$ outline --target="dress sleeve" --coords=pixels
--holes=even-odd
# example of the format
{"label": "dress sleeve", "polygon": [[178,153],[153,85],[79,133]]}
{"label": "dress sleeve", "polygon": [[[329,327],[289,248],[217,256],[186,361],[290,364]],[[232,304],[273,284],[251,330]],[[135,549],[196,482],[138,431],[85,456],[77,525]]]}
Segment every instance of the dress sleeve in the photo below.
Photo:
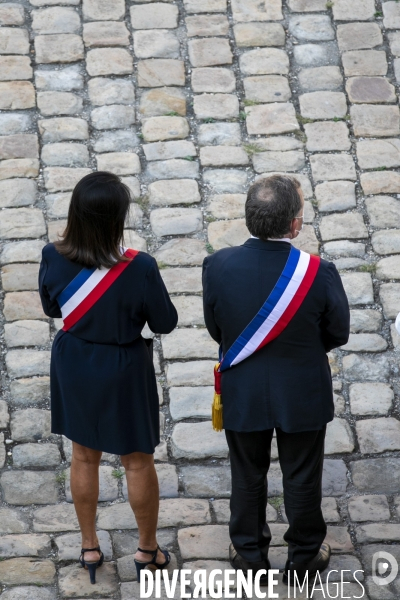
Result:
{"label": "dress sleeve", "polygon": [[39,292],[43,309],[45,314],[50,317],[55,318],[59,318],[62,316],[60,308],[56,300],[51,298],[45,283],[48,266],[42,252],[42,260],[40,265],[39,274]]}
{"label": "dress sleeve", "polygon": [[145,288],[144,309],[145,316],[150,329],[154,333],[165,334],[169,333],[176,327],[178,320],[178,315],[175,307],[172,303],[162,278],[156,261],[152,259],[151,265],[146,274]]}
{"label": "dress sleeve", "polygon": [[322,319],[322,331],[325,348],[327,352],[335,348],[342,346],[348,342],[350,330],[350,314],[348,300],[339,274],[334,264],[329,262],[327,276],[326,287],[327,293],[325,310]]}

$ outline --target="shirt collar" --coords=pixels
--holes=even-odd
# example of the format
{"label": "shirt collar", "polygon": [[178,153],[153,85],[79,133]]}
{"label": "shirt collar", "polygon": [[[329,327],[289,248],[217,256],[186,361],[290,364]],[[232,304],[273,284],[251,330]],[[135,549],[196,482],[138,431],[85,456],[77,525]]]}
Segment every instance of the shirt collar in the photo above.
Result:
{"label": "shirt collar", "polygon": [[[267,242],[268,241],[279,242],[285,242],[291,244],[292,242],[293,241],[289,238],[268,238]],[[259,239],[258,237],[251,235],[251,238],[255,239]]]}

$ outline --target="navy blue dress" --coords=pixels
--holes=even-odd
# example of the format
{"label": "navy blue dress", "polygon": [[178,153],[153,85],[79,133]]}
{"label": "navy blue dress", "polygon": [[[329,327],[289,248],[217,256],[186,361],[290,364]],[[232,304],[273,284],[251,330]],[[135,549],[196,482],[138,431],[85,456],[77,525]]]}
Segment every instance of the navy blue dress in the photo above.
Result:
{"label": "navy blue dress", "polygon": [[[161,277],[156,261],[146,253],[140,252],[92,308],[68,331],[58,331],[53,344],[51,359],[51,399],[52,433],[61,434],[86,447],[115,454],[122,455],[137,451],[152,454],[159,443],[159,403],[153,363],[141,332],[146,322],[154,333],[170,333],[176,326],[178,317]],[[45,314],[53,318],[61,318],[61,312],[56,298],[82,269],[81,265],[71,262],[57,252],[53,244],[48,244],[43,250],[39,276],[39,291]]]}

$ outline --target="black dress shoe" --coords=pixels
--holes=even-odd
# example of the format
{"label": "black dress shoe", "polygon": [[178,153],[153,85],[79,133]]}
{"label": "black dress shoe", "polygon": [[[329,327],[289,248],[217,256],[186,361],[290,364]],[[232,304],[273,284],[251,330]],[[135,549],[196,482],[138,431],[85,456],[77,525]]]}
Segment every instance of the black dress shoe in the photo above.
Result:
{"label": "black dress shoe", "polygon": [[250,562],[246,560],[238,554],[234,547],[232,542],[229,547],[229,558],[231,566],[237,571],[239,570],[243,571],[247,575],[247,570],[252,570],[253,580],[256,574],[260,570],[266,570],[266,574],[262,575],[260,578],[260,585],[262,586],[267,585],[268,581],[268,571],[271,567],[268,557],[260,561]]}
{"label": "black dress shoe", "polygon": [[298,563],[287,560],[282,580],[284,584],[294,586],[295,577],[294,574],[297,573],[297,579],[301,586],[308,571],[308,578],[311,579],[316,575],[317,571],[322,572],[328,567],[331,554],[331,549],[329,545],[325,543],[323,543],[317,555],[312,560],[307,563]]}

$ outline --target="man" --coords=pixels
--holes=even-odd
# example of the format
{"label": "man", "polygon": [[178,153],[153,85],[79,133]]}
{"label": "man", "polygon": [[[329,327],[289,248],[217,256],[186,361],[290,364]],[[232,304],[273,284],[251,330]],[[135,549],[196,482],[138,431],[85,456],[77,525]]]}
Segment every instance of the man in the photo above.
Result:
{"label": "man", "polygon": [[275,428],[283,479],[285,509],[289,526],[284,538],[288,545],[288,557],[282,581],[293,583],[295,571],[299,581],[327,568],[331,549],[324,542],[326,528],[321,509],[321,484],[326,426],[334,418],[334,409],[330,367],[326,353],[346,343],[349,335],[349,306],[339,275],[334,264],[297,250],[290,244],[301,232],[304,215],[304,201],[299,182],[291,177],[275,175],[261,180],[250,187],[245,207],[246,225],[252,237],[241,246],[223,249],[206,258],[203,265],[204,309],[206,325],[211,336],[220,344],[223,358],[219,374],[223,412],[223,424],[230,452],[232,480],[230,532],[231,541],[230,558],[233,568],[245,570],[269,569],[268,552],[271,536],[266,520],[266,478],[270,463],[272,437]]}

